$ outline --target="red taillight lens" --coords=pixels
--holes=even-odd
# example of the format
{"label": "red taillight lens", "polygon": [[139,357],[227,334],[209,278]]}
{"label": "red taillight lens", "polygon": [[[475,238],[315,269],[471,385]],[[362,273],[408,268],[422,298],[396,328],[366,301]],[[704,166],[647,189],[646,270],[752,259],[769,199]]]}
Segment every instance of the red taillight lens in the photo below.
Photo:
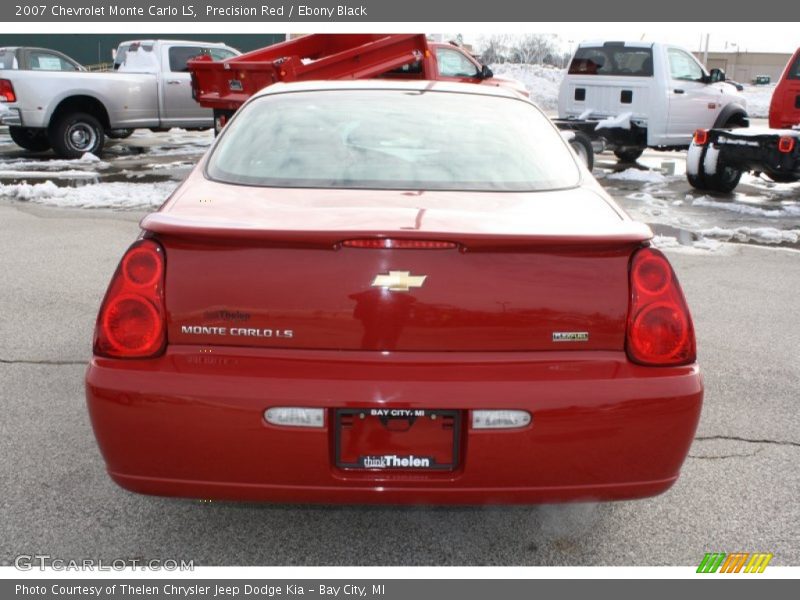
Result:
{"label": "red taillight lens", "polygon": [[783,136],[779,138],[778,147],[779,151],[786,154],[791,153],[795,146],[795,137]]}
{"label": "red taillight lens", "polygon": [[627,330],[627,352],[631,361],[646,365],[661,366],[687,364],[696,361],[696,344],[692,320],[684,296],[670,264],[660,251],[650,248],[640,249],[633,257],[630,272],[630,288],[631,294]]}
{"label": "red taillight lens", "polygon": [[16,97],[14,89],[12,84],[10,80],[4,79],[0,79],[0,100],[11,103],[16,102]]}
{"label": "red taillight lens", "polygon": [[118,358],[145,358],[157,356],[163,352],[166,340],[165,329],[164,279],[164,252],[161,246],[153,240],[140,240],[131,246],[122,259],[113,277],[100,309],[95,330],[94,355]]}
{"label": "red taillight lens", "polygon": [[695,145],[703,146],[707,144],[708,140],[708,131],[703,129],[697,129],[694,133],[694,137],[693,137]]}
{"label": "red taillight lens", "polygon": [[360,239],[346,240],[342,242],[343,247],[377,249],[449,249],[454,248],[458,245],[454,242],[425,240],[403,239],[395,239],[383,238],[381,239]]}

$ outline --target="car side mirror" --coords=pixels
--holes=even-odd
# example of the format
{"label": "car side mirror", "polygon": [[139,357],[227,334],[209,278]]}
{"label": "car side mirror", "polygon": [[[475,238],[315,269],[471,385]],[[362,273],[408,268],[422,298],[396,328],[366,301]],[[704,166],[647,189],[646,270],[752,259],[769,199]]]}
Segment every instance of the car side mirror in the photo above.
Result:
{"label": "car side mirror", "polygon": [[480,76],[481,79],[488,79],[493,77],[494,75],[492,70],[486,65],[482,65],[481,67]]}
{"label": "car side mirror", "polygon": [[710,70],[709,81],[711,83],[723,82],[726,80],[726,76],[724,70],[716,68]]}

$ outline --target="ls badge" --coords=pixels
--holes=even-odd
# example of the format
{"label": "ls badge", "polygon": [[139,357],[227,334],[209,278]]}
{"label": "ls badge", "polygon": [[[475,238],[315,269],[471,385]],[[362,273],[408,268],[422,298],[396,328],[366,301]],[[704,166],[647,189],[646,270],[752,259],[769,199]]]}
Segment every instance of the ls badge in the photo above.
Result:
{"label": "ls badge", "polygon": [[380,287],[392,291],[408,292],[412,288],[418,288],[422,286],[427,276],[413,276],[407,271],[391,271],[387,274],[378,274],[374,279],[372,283],[372,287]]}

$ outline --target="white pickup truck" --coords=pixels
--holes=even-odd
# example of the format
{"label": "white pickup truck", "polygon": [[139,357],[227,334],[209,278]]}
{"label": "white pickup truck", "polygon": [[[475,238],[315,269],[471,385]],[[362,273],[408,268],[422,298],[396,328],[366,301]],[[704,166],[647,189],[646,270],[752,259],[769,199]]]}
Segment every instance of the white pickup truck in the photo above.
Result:
{"label": "white pickup truck", "polygon": [[749,124],[745,100],[734,83],[726,81],[724,72],[716,68],[708,72],[690,52],[680,47],[663,43],[594,41],[581,43],[576,50],[559,90],[559,117],[555,122],[561,129],[573,131],[610,150],[622,161],[635,161],[647,147],[678,150],[689,148],[695,129],[718,127],[745,127]]}
{"label": "white pickup truck", "polygon": [[14,142],[31,151],[44,151],[52,148],[58,156],[76,158],[87,152],[101,154],[106,136],[124,137],[137,128],[160,130],[176,127],[204,129],[213,127],[213,111],[201,107],[192,99],[190,74],[187,68],[187,60],[202,54],[208,54],[216,61],[239,54],[235,49],[219,43],[159,40],[141,40],[122,43],[115,53],[114,72],[90,72],[74,70],[7,68],[0,69],[0,102],[5,110],[0,110],[0,125],[8,125]]}

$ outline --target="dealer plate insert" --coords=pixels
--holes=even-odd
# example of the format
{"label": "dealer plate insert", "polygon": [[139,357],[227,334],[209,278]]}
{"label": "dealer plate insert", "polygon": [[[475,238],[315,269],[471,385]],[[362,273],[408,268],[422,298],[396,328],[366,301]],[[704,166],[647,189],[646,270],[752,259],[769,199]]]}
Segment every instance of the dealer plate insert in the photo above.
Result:
{"label": "dealer plate insert", "polygon": [[372,470],[453,471],[458,465],[461,424],[461,411],[438,409],[372,408],[336,409],[335,414],[334,441],[336,466],[345,469]]}

